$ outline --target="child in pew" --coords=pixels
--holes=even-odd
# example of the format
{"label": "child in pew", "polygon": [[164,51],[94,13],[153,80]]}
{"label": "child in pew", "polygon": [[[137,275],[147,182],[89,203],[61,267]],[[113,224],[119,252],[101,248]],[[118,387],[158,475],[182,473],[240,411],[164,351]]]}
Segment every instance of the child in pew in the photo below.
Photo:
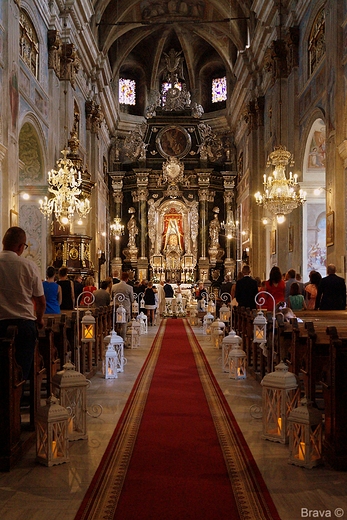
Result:
{"label": "child in pew", "polygon": [[290,308],[294,311],[297,311],[304,310],[307,308],[304,296],[300,293],[300,288],[299,283],[295,282],[291,284],[290,289],[290,293],[287,304],[289,308]]}

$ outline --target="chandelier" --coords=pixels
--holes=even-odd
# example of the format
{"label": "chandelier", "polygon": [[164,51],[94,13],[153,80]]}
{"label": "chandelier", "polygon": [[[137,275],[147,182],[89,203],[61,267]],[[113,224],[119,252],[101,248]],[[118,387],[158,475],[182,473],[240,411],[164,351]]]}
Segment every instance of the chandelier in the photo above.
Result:
{"label": "chandelier", "polygon": [[68,150],[65,149],[61,152],[64,157],[57,161],[58,170],[51,169],[48,173],[48,190],[53,196],[52,198],[44,197],[44,200],[39,200],[40,210],[46,218],[54,214],[57,220],[64,225],[71,223],[76,212],[80,217],[85,218],[90,211],[90,202],[88,198],[80,198],[82,192],[81,188],[82,184],[81,170],[77,171],[73,162],[67,158]]}
{"label": "chandelier", "polygon": [[306,193],[300,187],[297,174],[289,173],[289,179],[286,175],[286,166],[293,166],[293,158],[291,153],[287,151],[285,146],[279,144],[268,157],[267,166],[274,166],[273,174],[268,177],[265,173],[263,183],[264,189],[264,193],[257,192],[255,195],[256,203],[261,205],[277,218],[277,223],[283,223],[285,219],[284,215],[291,213],[295,209],[303,204],[306,200]]}
{"label": "chandelier", "polygon": [[110,229],[112,234],[116,240],[120,240],[120,238],[124,233],[124,226],[125,225],[121,224],[121,220],[119,217],[115,217],[114,220],[113,224],[110,225]]}
{"label": "chandelier", "polygon": [[221,228],[225,231],[225,235],[227,239],[231,239],[236,237],[236,233],[238,225],[238,221],[234,221],[234,220],[228,217],[226,222],[221,222]]}

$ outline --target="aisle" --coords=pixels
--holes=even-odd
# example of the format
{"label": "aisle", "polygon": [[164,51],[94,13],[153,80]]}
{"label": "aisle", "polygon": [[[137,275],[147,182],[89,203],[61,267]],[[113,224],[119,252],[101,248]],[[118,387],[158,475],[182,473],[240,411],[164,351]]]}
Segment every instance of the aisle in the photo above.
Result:
{"label": "aisle", "polygon": [[272,519],[279,518],[262,478],[244,439],[211,371],[204,355],[189,326],[185,320],[164,320],[161,326],[104,456],[78,513],[76,519],[121,519],[182,520],[207,518],[211,520],[247,518]]}

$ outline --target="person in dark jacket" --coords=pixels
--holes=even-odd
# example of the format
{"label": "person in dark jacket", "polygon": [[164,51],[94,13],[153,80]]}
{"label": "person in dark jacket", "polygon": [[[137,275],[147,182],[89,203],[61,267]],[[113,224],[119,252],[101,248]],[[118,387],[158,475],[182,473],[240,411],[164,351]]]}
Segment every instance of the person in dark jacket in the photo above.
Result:
{"label": "person in dark jacket", "polygon": [[258,291],[258,285],[255,279],[250,276],[250,269],[249,265],[243,265],[242,271],[243,277],[236,282],[236,286],[235,297],[237,301],[239,306],[252,309],[256,308],[255,296],[257,295]]}
{"label": "person in dark jacket", "polygon": [[329,264],[327,268],[327,276],[321,279],[318,288],[315,305],[315,309],[324,310],[344,310],[346,306],[346,284],[344,278],[340,277],[336,275],[336,266],[333,264]]}
{"label": "person in dark jacket", "polygon": [[167,281],[164,286],[165,297],[168,298],[173,298],[174,296],[174,292],[172,286]]}

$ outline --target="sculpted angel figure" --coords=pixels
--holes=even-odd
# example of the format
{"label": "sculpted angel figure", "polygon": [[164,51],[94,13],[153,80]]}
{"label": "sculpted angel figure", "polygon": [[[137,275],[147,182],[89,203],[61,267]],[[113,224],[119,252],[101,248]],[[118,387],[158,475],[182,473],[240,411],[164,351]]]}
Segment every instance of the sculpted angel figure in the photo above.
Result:
{"label": "sculpted angel figure", "polygon": [[136,236],[138,233],[138,229],[134,215],[132,214],[128,222],[127,227],[129,233],[129,237],[128,248],[135,247],[136,247]]}

